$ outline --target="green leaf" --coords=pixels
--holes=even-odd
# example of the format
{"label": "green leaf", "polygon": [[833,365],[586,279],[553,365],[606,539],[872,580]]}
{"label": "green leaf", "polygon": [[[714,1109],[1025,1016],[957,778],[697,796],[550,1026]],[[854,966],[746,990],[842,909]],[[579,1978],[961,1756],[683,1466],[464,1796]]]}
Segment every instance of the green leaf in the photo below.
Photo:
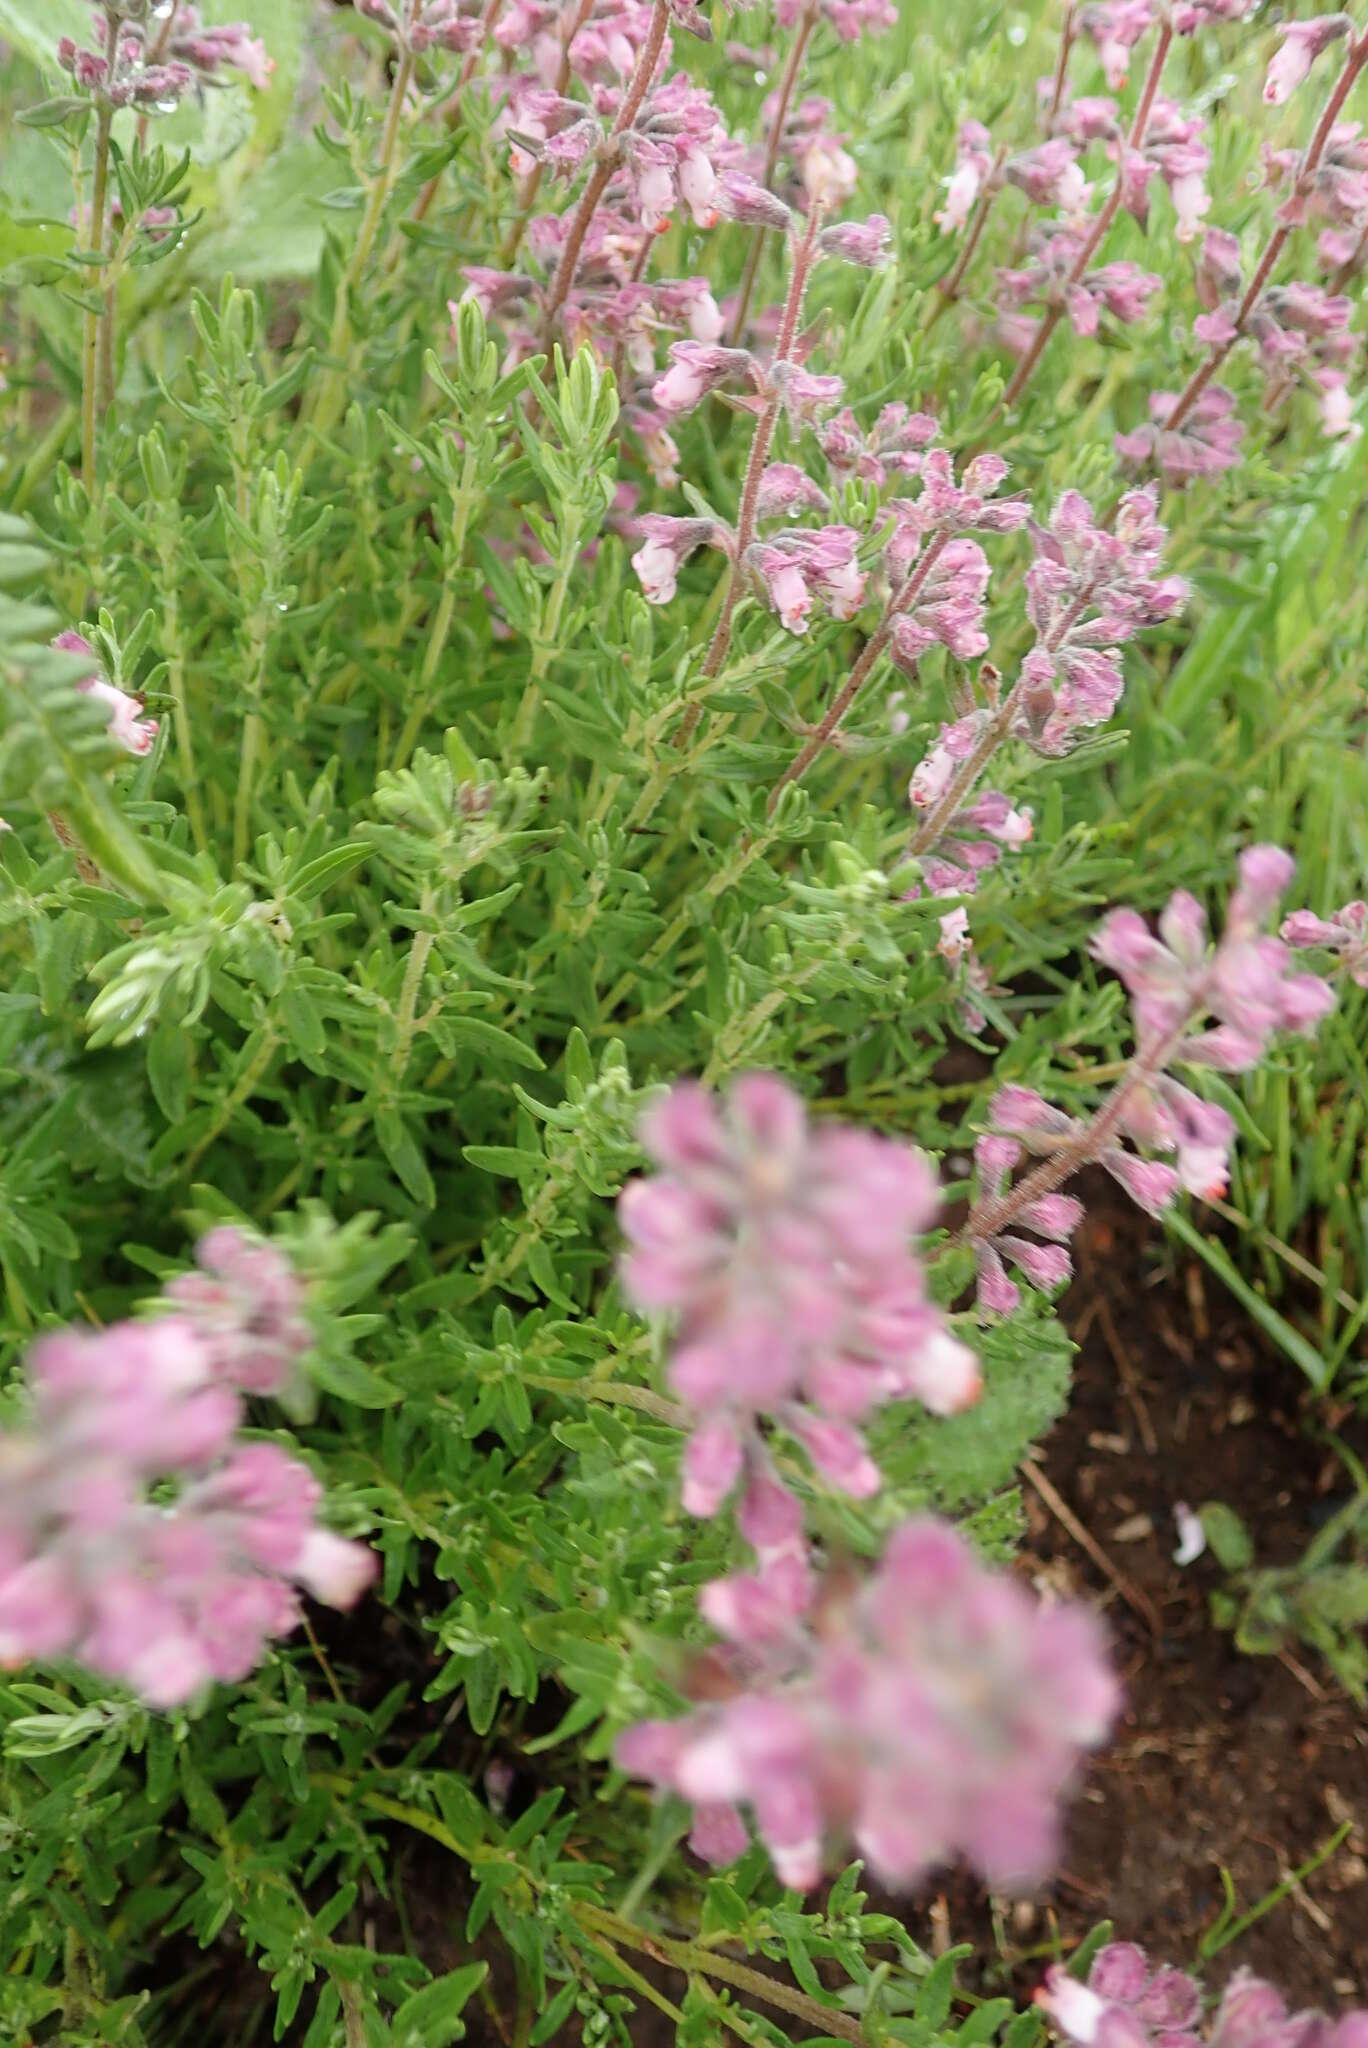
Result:
{"label": "green leaf", "polygon": [[1255,1550],[1252,1536],[1242,1517],[1227,1505],[1218,1501],[1203,1503],[1199,1511],[1200,1520],[1209,1544],[1219,1563],[1229,1572],[1247,1570],[1254,1562]]}
{"label": "green leaf", "polygon": [[480,1170],[503,1177],[520,1179],[533,1172],[539,1172],[545,1168],[545,1160],[541,1154],[510,1146],[494,1145],[470,1145],[462,1147],[462,1156],[472,1165]]}
{"label": "green leaf", "polygon": [[331,850],[306,863],[289,884],[290,897],[303,901],[312,900],[334,881],[352,871],[368,858],[372,849],[366,844],[352,842]]}
{"label": "green leaf", "polygon": [[1204,1236],[1180,1212],[1168,1211],[1164,1219],[1166,1228],[1202,1258],[1218,1276],[1270,1338],[1299,1366],[1317,1392],[1324,1391],[1334,1368],[1241,1274],[1222,1246]]}
{"label": "green leaf", "polygon": [[401,1114],[390,1106],[376,1110],[374,1124],[377,1138],[388,1162],[411,1197],[422,1206],[431,1207],[436,1201],[436,1190],[423,1155]]}
{"label": "green leaf", "polygon": [[509,1032],[476,1017],[460,1014],[448,1014],[442,1019],[445,1036],[459,1045],[467,1045],[475,1052],[497,1059],[505,1060],[528,1070],[544,1070],[545,1063],[535,1050]]}
{"label": "green leaf", "polygon": [[402,1391],[375,1371],[349,1355],[319,1352],[310,1357],[309,1375],[323,1391],[359,1407],[374,1409],[392,1406],[403,1398]]}
{"label": "green leaf", "polygon": [[393,2048],[443,2048],[462,2037],[465,2030],[460,2021],[460,2015],[469,1999],[488,1975],[488,1964],[477,1962],[447,1973],[405,2000],[394,2014],[392,2025]]}

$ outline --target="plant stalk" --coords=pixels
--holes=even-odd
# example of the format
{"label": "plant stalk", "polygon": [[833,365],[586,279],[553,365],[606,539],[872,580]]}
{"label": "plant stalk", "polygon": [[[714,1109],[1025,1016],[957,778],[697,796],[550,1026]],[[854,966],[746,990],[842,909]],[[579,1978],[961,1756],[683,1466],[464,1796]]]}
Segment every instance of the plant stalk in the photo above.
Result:
{"label": "plant stalk", "polygon": [[[779,88],[774,118],[770,130],[761,182],[766,190],[771,190],[782,148],[784,127],[817,17],[817,6],[810,0],[799,21]],[[765,229],[755,229],[753,235],[740,287],[731,340],[731,346],[741,346],[765,241]]]}
{"label": "plant stalk", "polygon": [[[82,360],[82,482],[92,498],[96,488],[97,416],[101,313],[90,306],[84,312]],[[93,185],[86,248],[91,255],[103,252],[112,111],[107,102],[101,101],[98,108],[94,149]],[[92,283],[92,292],[98,294],[102,287],[101,283]]]}

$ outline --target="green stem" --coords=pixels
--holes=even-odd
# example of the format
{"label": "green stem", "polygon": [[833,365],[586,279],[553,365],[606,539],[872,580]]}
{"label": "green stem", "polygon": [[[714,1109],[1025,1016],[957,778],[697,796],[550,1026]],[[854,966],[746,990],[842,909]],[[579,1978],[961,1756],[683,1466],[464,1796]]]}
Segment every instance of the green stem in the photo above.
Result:
{"label": "green stem", "polygon": [[560,563],[538,629],[537,641],[524,692],[515,716],[510,743],[514,755],[520,753],[527,743],[539,694],[539,687],[556,652],[561,619],[580,545],[580,527],[576,525],[572,540],[567,536]]}
{"label": "green stem", "polygon": [[123,818],[109,792],[101,782],[92,781],[86,785],[74,782],[62,795],[62,816],[85,852],[107,878],[135,900],[145,903],[163,903],[167,896],[161,874]]}
{"label": "green stem", "polygon": [[256,656],[253,678],[249,688],[249,706],[243,724],[237,788],[235,793],[233,846],[235,867],[245,860],[249,845],[252,792],[263,728],[259,706],[264,688],[267,641],[267,631],[263,621],[259,618],[252,621],[251,640]]}
{"label": "green stem", "polygon": [[[82,361],[82,480],[88,494],[95,495],[97,399],[101,314],[92,306],[84,314]],[[107,190],[112,111],[104,100],[98,107],[94,151],[93,188],[86,246],[87,253],[96,254],[102,250]],[[94,296],[100,291],[93,267],[89,289]]]}
{"label": "green stem", "polygon": [[442,591],[425,652],[416,695],[400,735],[389,767],[394,771],[405,765],[429,713],[433,683],[446,645],[454,615],[456,597],[454,579],[461,567],[470,516],[475,502],[475,457],[473,449],[467,446],[460,482],[453,500],[453,520],[450,540],[444,558],[444,578]]}
{"label": "green stem", "polygon": [[[644,1931],[615,1912],[576,1898],[565,1898],[563,1907],[582,1930],[689,1974],[711,1978],[744,1992],[748,1997],[800,2019],[824,2033],[858,2044],[863,2040],[860,2022],[835,2006],[825,2004],[790,1985],[698,1944]],[[513,1869],[533,1894],[543,1888],[543,1882],[508,1850],[491,1843],[465,1843],[446,1825],[423,1809],[373,1791],[360,1791],[353,1782],[337,1773],[311,1773],[311,1784],[354,1799],[362,1807],[423,1834],[478,1871],[480,1866],[501,1865]]]}
{"label": "green stem", "polygon": [[168,542],[158,549],[162,572],[163,610],[162,640],[167,662],[170,688],[175,710],[174,725],[181,770],[182,792],[194,842],[199,851],[206,850],[208,842],[199,791],[188,700],[186,689],[184,651],[181,643],[179,601],[174,556]]}
{"label": "green stem", "polygon": [[280,1038],[268,1027],[262,1030],[260,1043],[247,1061],[238,1080],[224,1101],[209,1128],[183,1161],[180,1171],[187,1176],[227,1127],[236,1111],[247,1101],[268,1069],[280,1044]]}
{"label": "green stem", "polygon": [[[386,1095],[392,1099],[402,1085],[412,1053],[418,995],[435,936],[431,931],[419,930],[413,936],[396,1014],[397,1036]],[[424,888],[420,901],[420,913],[431,915],[435,891],[429,886]]]}
{"label": "green stem", "polygon": [[329,367],[319,387],[319,395],[309,423],[320,433],[327,433],[335,423],[341,408],[346,366],[345,357],[350,344],[352,298],[373,248],[393,180],[394,164],[405,99],[413,76],[413,53],[404,46],[396,68],[381,141],[379,163],[371,185],[357,240],[338,288],[328,346]]}

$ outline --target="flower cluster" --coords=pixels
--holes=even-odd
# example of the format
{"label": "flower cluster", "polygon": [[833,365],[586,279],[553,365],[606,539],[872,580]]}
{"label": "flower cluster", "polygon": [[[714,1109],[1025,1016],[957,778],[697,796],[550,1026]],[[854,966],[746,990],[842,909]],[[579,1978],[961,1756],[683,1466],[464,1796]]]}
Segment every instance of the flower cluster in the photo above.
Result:
{"label": "flower cluster", "polygon": [[776,1422],[800,1443],[823,1476],[850,1494],[868,1495],[880,1482],[856,1424],[882,1402],[915,1397],[942,1415],[973,1401],[980,1385],[975,1361],[927,1298],[923,1272],[909,1239],[935,1221],[936,1177],[918,1152],[846,1125],[810,1125],[800,1098],[775,1076],[753,1075],[735,1083],[721,1108],[697,1085],[678,1084],[644,1122],[643,1141],[660,1173],[628,1184],[618,1206],[629,1246],[622,1270],[624,1289],[639,1307],[676,1315],[669,1382],[697,1418],[685,1458],[684,1502],[691,1513],[712,1516],[762,1452],[761,1418]]}
{"label": "flower cluster", "polygon": [[[552,329],[559,329],[572,349],[588,344],[623,377],[626,366],[648,381],[654,369],[657,333],[682,330],[699,342],[715,342],[723,321],[705,278],[652,282],[645,278],[651,245],[681,203],[699,228],[715,226],[723,209],[721,171],[739,159],[710,95],[679,71],[669,76],[670,38],[653,38],[654,9],[635,0],[613,0],[562,21],[562,10],[534,3],[503,11],[495,37],[507,50],[531,52],[532,68],[509,73],[495,129],[508,144],[510,166],[532,192],[543,173],[572,182],[587,178],[571,211],[534,214],[526,224],[530,269],[468,267],[464,297],[477,299],[487,315],[508,319],[508,354],[513,361],[533,352]],[[673,445],[647,394],[625,382],[624,417],[642,439],[661,481],[672,477]],[[673,19],[696,34],[707,30],[701,16],[673,9]]]}
{"label": "flower cluster", "polygon": [[373,1553],[316,1525],[320,1489],[307,1467],[274,1445],[241,1439],[242,1393],[277,1389],[308,1342],[295,1280],[277,1254],[230,1229],[218,1229],[200,1247],[204,1271],[172,1286],[173,1311],[147,1323],[120,1322],[95,1332],[69,1330],[40,1339],[29,1355],[32,1422],[0,1439],[0,1666],[67,1656],[128,1686],[155,1708],[184,1703],[210,1680],[240,1681],[260,1662],[266,1641],[297,1625],[299,1587],[336,1606],[350,1605],[373,1577]]}
{"label": "flower cluster", "polygon": [[997,273],[999,303],[1008,309],[998,329],[1005,344],[1023,356],[1037,337],[1036,322],[1013,310],[1034,303],[1057,317],[1064,312],[1079,337],[1095,336],[1103,311],[1124,325],[1139,322],[1162,280],[1128,259],[1088,268],[1089,235],[1068,222],[1046,221],[1034,228],[1028,242],[1028,264],[1018,268],[1001,268]]}
{"label": "flower cluster", "polygon": [[209,1354],[214,1375],[249,1395],[277,1396],[290,1389],[300,1360],[312,1344],[311,1328],[304,1313],[304,1291],[291,1263],[276,1248],[229,1225],[211,1230],[196,1247],[197,1268],[170,1282],[166,1295],[195,1327],[200,1343]]}
{"label": "flower cluster", "polygon": [[[979,1143],[980,1197],[965,1228],[978,1265],[980,1306],[995,1313],[1011,1313],[1021,1298],[1003,1263],[1011,1262],[1036,1286],[1051,1287],[1069,1278],[1067,1245],[1082,1218],[1082,1206],[1055,1191],[1084,1164],[1099,1163],[1148,1211],[1157,1215],[1172,1203],[1180,1188],[1209,1200],[1223,1193],[1236,1126],[1228,1112],[1173,1077],[1171,1066],[1240,1073],[1256,1066],[1278,1032],[1312,1033],[1334,1003],[1333,991],[1319,975],[1293,972],[1289,945],[1264,930],[1294,874],[1290,856],[1272,845],[1246,849],[1219,944],[1209,945],[1204,911],[1188,891],[1175,892],[1161,916],[1157,935],[1133,909],[1113,912],[1099,926],[1091,946],[1095,957],[1119,975],[1131,996],[1137,1048],[1126,1074],[1091,1120],[1069,1117],[1032,1090],[1014,1085],[999,1090],[989,1107],[993,1134]],[[1006,1177],[1022,1160],[1023,1149],[1042,1162],[1017,1185],[1004,1192]],[[1306,912],[1288,921],[1308,944],[1319,941]],[[1020,1223],[1047,1242],[1038,1246],[1007,1232],[1010,1224]],[[1161,1158],[1142,1157],[1125,1149],[1122,1138]]]}
{"label": "flower cluster", "polygon": [[[1030,524],[1035,557],[1026,577],[1028,615],[1037,637],[1005,699],[997,672],[985,665],[979,676],[979,701],[962,691],[958,717],[941,727],[938,740],[912,773],[908,796],[922,819],[909,849],[933,895],[971,895],[1005,848],[1019,847],[1031,838],[1032,816],[994,788],[973,796],[974,783],[1005,739],[1016,738],[1047,759],[1068,753],[1081,733],[1109,719],[1123,690],[1122,646],[1127,639],[1178,611],[1187,593],[1182,579],[1159,574],[1166,535],[1156,517],[1157,493],[1152,487],[1125,495],[1111,527],[1098,523],[1086,499],[1074,490],[1061,495],[1046,525]],[[947,632],[944,604],[925,609],[937,586],[929,579],[912,609],[892,629],[894,657],[914,655],[934,636],[960,655],[981,651],[981,568],[952,541],[940,554],[936,570],[952,561],[958,597]]]}
{"label": "flower cluster", "polygon": [[191,88],[224,84],[226,72],[239,72],[254,88],[265,89],[274,66],[261,39],[254,37],[247,23],[205,25],[193,5],[183,5],[167,13],[158,9],[150,22],[143,19],[145,8],[119,0],[96,8],[92,19],[96,48],[79,46],[67,35],[58,40],[57,61],[79,88],[111,108],[136,107],[141,113],[170,112]]}
{"label": "flower cluster", "polygon": [[1242,1968],[1231,1978],[1206,2030],[1199,2034],[1202,2006],[1200,1987],[1190,1975],[1171,1966],[1152,1969],[1144,1951],[1134,1943],[1108,1943],[1095,1955],[1085,1983],[1056,1965],[1049,1970],[1037,2000],[1063,2034],[1079,2048],[1160,2048],[1181,2042],[1193,2048],[1364,2048],[1368,2040],[1368,2011],[1349,2012],[1336,2022],[1317,2012],[1290,2013],[1277,1988]]}
{"label": "flower cluster", "polygon": [[1120,205],[1144,227],[1148,227],[1151,187],[1156,176],[1168,192],[1174,210],[1177,239],[1188,242],[1195,237],[1212,201],[1205,180],[1212,156],[1203,138],[1206,124],[1200,115],[1184,113],[1177,103],[1163,94],[1156,94],[1139,142],[1131,141],[1117,103],[1105,96],[1085,96],[1067,101],[1057,115],[1068,137],[1080,151],[1099,141],[1118,172]]}
{"label": "flower cluster", "polygon": [[158,730],[158,721],[144,717],[141,701],[109,682],[99,671],[95,650],[83,636],[74,630],[66,630],[56,636],[52,645],[59,650],[88,657],[95,666],[90,675],[77,681],[75,687],[101,704],[107,711],[109,733],[114,742],[125,751],[139,757],[147,755],[154,745]]}
{"label": "flower cluster", "polygon": [[[714,1862],[732,1860],[748,1842],[738,1806],[748,1807],[782,1882],[803,1891],[818,1883],[827,1846],[851,1841],[883,1883],[907,1888],[929,1869],[961,1853],[998,1889],[1030,1884],[1048,1870],[1056,1847],[1057,1807],[1082,1751],[1103,1740],[1117,1711],[1118,1692],[1093,1615],[1078,1606],[1039,1607],[1010,1576],[983,1568],[963,1539],[945,1523],[925,1517],[905,1524],[891,1537],[878,1569],[857,1592],[834,1595],[814,1632],[791,1630],[779,1653],[790,1665],[674,1722],[646,1722],[620,1737],[616,1761],[695,1805],[694,1848]],[[728,1613],[739,1654],[756,1655],[744,1605]]]}
{"label": "flower cluster", "polygon": [[397,9],[387,0],[356,0],[357,10],[383,28],[399,45],[421,56],[435,49],[464,54],[481,47],[484,25],[479,0],[403,0]]}

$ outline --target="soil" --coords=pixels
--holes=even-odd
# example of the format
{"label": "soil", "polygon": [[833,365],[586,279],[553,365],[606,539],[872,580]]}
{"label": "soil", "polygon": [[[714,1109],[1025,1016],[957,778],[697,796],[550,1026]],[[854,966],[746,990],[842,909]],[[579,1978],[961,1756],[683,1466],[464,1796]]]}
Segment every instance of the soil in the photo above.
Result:
{"label": "soil", "polygon": [[1021,1565],[1042,1586],[1090,1597],[1105,1610],[1125,1680],[1128,1712],[1114,1744],[1093,1763],[1074,1807],[1060,1876],[1038,1899],[997,1910],[964,1882],[901,1907],[911,1933],[925,1943],[928,1913],[939,1939],[975,1943],[965,1981],[1029,1996],[1056,1941],[1069,1950],[1103,1917],[1158,1959],[1190,1966],[1224,1906],[1223,1870],[1244,1914],[1317,1853],[1345,1820],[1353,1825],[1336,1853],[1204,1969],[1210,1988],[1244,1965],[1275,1979],[1294,2005],[1344,2006],[1368,1997],[1368,1719],[1314,1653],[1293,1641],[1278,1658],[1243,1655],[1212,1622],[1208,1601],[1225,1577],[1210,1552],[1185,1568],[1175,1564],[1174,1504],[1223,1500],[1254,1531],[1260,1565],[1290,1565],[1345,1496],[1346,1472],[1323,1438],[1329,1421],[1353,1444],[1351,1418],[1303,1413],[1296,1368],[1270,1352],[1238,1306],[1185,1254],[1167,1251],[1141,1217],[1099,1187],[1080,1241],[1078,1276],[1062,1307],[1080,1353],[1071,1403],[1034,1461],[1048,1493],[1025,1484],[1029,1534]]}

